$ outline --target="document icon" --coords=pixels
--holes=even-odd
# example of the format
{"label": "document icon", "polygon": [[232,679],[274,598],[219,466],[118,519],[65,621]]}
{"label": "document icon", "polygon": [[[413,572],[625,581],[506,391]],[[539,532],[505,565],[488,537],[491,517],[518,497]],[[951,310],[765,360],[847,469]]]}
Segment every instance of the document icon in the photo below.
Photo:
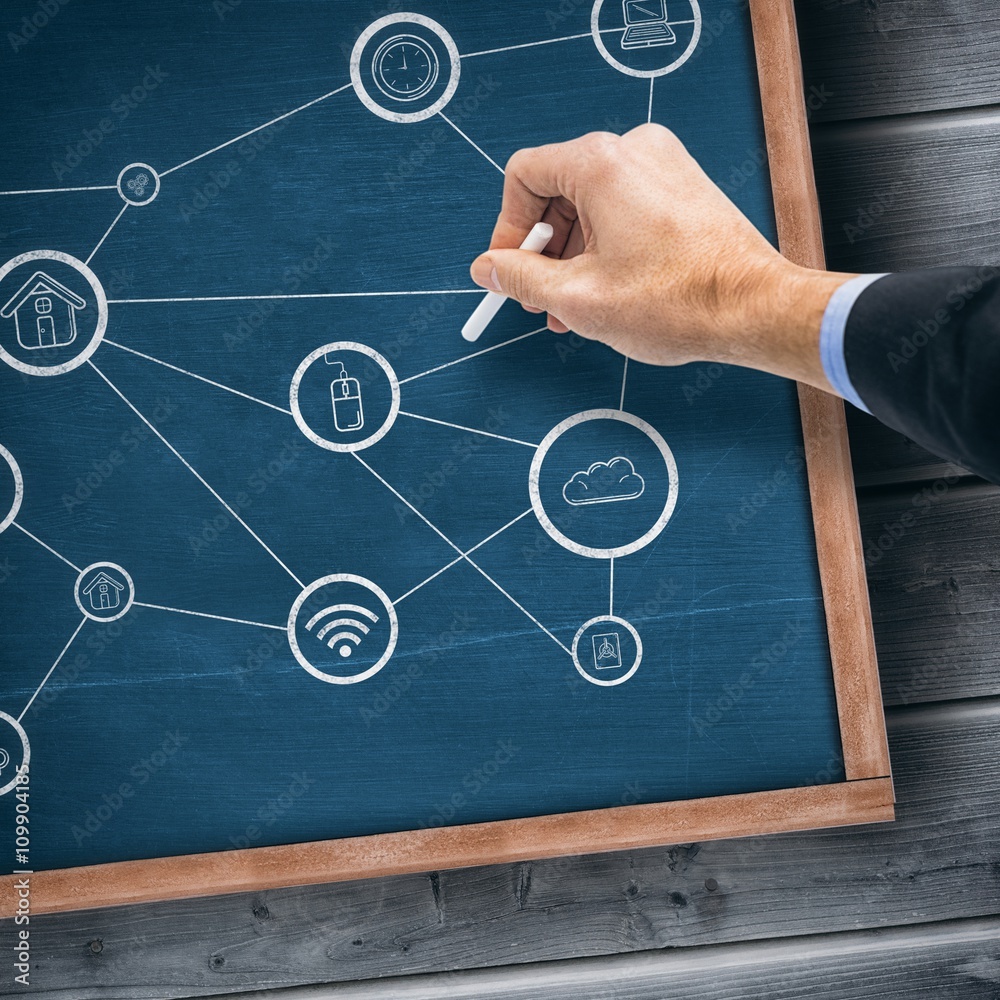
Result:
{"label": "document icon", "polygon": [[592,638],[595,668],[599,670],[620,668],[622,664],[619,633],[615,632],[604,634],[596,634]]}

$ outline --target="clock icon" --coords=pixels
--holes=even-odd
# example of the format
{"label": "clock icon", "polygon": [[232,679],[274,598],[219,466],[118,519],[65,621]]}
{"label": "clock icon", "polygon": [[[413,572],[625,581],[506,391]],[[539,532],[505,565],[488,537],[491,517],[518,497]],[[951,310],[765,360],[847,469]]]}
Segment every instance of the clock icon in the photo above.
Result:
{"label": "clock icon", "polygon": [[426,40],[414,35],[405,34],[391,37],[379,46],[373,58],[372,67],[373,78],[380,91],[392,100],[406,102],[418,100],[432,91],[438,81],[440,73],[440,61],[433,47]]}

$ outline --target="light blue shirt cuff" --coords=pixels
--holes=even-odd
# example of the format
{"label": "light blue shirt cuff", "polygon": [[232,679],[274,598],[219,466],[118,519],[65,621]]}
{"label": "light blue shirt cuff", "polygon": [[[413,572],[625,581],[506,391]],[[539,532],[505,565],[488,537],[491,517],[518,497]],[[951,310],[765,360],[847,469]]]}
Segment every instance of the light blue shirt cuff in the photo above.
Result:
{"label": "light blue shirt cuff", "polygon": [[847,368],[845,353],[845,337],[848,320],[853,307],[863,291],[886,274],[861,275],[849,281],[836,290],[829,303],[822,321],[820,337],[820,350],[822,365],[827,378],[836,392],[846,400],[865,412],[870,413],[852,383]]}

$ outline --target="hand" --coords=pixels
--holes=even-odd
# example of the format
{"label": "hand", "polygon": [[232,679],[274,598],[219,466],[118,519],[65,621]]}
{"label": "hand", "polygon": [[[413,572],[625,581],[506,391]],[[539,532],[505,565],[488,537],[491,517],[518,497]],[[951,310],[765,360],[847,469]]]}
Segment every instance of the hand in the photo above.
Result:
{"label": "hand", "polygon": [[[508,163],[502,206],[489,251],[472,264],[472,278],[480,286],[509,295],[534,312],[548,312],[550,329],[559,333],[573,331],[606,344],[637,361],[665,366],[710,360],[754,367],[833,391],[824,375],[818,349],[821,318],[834,290],[851,277],[800,268],[781,256],[716,186],[671,132],[658,125],[644,125],[622,136],[597,132],[572,141],[517,152]],[[549,222],[556,231],[547,252],[541,256],[515,250],[537,221]]]}

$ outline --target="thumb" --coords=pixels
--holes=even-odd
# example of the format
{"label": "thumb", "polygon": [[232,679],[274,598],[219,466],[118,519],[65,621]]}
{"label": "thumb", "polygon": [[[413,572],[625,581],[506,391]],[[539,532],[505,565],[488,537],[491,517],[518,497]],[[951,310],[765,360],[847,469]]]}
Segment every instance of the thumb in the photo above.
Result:
{"label": "thumb", "polygon": [[512,298],[524,305],[549,312],[556,310],[565,278],[566,262],[554,259],[535,253],[514,249],[494,249],[480,257],[472,264],[471,275],[475,283],[491,291],[499,292]]}

